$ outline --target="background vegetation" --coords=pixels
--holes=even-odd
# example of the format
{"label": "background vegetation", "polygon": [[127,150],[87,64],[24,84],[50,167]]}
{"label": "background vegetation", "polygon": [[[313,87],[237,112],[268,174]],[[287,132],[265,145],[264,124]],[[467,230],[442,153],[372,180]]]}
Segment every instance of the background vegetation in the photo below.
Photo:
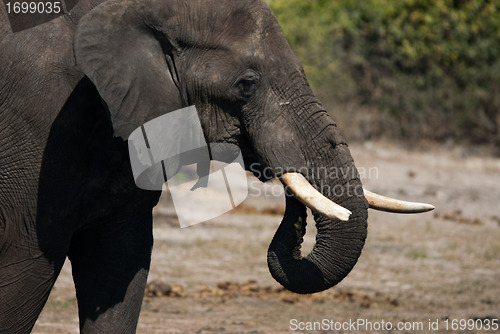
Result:
{"label": "background vegetation", "polygon": [[493,145],[500,148],[500,1],[491,0],[267,0],[279,20],[290,44],[301,60],[314,90],[328,107],[335,119],[343,128],[344,136],[351,140],[365,140],[373,138],[390,138],[416,143],[426,140]]}

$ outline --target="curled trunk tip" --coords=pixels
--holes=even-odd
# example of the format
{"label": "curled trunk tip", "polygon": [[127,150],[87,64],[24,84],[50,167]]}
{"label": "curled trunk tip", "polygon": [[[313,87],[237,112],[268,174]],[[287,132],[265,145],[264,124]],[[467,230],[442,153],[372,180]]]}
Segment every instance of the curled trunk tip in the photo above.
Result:
{"label": "curled trunk tip", "polygon": [[306,257],[302,256],[300,250],[306,226],[306,207],[295,198],[291,196],[286,196],[286,209],[284,217],[269,247],[267,260],[269,269],[273,277],[281,284],[290,291],[303,294],[319,292],[328,289],[341,281],[352,269],[360,256],[366,237],[366,214],[367,210],[364,198],[353,205],[362,208],[353,210],[353,214],[347,223],[339,220],[331,220],[315,213],[315,218],[317,230],[316,243],[312,251]]}

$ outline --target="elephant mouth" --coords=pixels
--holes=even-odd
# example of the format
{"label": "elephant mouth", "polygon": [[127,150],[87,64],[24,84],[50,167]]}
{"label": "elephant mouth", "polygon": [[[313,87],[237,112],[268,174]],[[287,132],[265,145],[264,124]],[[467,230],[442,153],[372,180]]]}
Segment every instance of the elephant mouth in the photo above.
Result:
{"label": "elephant mouth", "polygon": [[[286,189],[290,191],[296,199],[313,211],[326,218],[334,219],[338,219],[342,221],[348,221],[351,214],[351,211],[330,200],[313,187],[302,174],[296,173],[284,173],[280,179]],[[425,203],[411,202],[399,200],[374,193],[363,188],[363,193],[369,204],[369,208],[393,213],[423,213],[433,210],[434,206]]]}

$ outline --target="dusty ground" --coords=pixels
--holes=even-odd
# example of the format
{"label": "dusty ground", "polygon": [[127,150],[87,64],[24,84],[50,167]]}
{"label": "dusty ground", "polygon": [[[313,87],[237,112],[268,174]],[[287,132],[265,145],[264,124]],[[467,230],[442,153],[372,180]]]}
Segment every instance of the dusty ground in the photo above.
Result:
{"label": "dusty ground", "polygon": [[[449,333],[500,332],[491,330],[452,329],[460,319],[484,326],[500,317],[500,159],[464,156],[462,150],[446,151],[440,149],[424,152],[407,152],[385,143],[350,147],[367,188],[384,194],[433,203],[437,208],[433,213],[405,216],[370,211],[368,240],[358,264],[343,282],[326,292],[310,296],[298,296],[282,290],[269,274],[266,263],[267,247],[280,221],[284,200],[279,197],[249,197],[237,210],[208,222],[183,229],[179,229],[167,198],[162,199],[161,206],[155,210],[155,244],[148,289],[138,326],[138,333],[290,333],[296,328],[317,321],[354,322],[365,319],[371,322],[373,328],[358,327],[360,333],[427,333],[432,332]],[[33,333],[78,333],[77,312],[69,264],[67,262]],[[382,320],[395,326],[404,321],[408,330],[382,330]],[[335,324],[329,326],[309,333],[333,333]],[[314,233],[309,233],[306,240],[306,248],[313,244]],[[438,330],[429,331],[429,321],[434,324],[438,321]],[[351,327],[335,333],[355,332]]]}

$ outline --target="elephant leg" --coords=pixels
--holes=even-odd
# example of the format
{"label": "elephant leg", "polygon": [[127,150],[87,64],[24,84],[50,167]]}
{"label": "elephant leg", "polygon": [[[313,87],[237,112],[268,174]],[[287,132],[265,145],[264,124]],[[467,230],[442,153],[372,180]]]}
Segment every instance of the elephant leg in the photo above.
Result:
{"label": "elephant leg", "polygon": [[128,333],[135,332],[144,293],[150,262],[153,239],[152,234],[152,214],[150,213],[135,216],[135,217],[105,222],[78,232],[74,236],[71,242],[69,257],[71,261],[79,309],[80,327],[82,333]]}
{"label": "elephant leg", "polygon": [[63,255],[56,261],[49,260],[40,250],[36,251],[27,247],[19,245],[11,245],[8,247],[0,247],[1,251],[0,256],[0,333],[30,333],[39,315],[49,296],[51,290],[64,262],[65,255]]}

